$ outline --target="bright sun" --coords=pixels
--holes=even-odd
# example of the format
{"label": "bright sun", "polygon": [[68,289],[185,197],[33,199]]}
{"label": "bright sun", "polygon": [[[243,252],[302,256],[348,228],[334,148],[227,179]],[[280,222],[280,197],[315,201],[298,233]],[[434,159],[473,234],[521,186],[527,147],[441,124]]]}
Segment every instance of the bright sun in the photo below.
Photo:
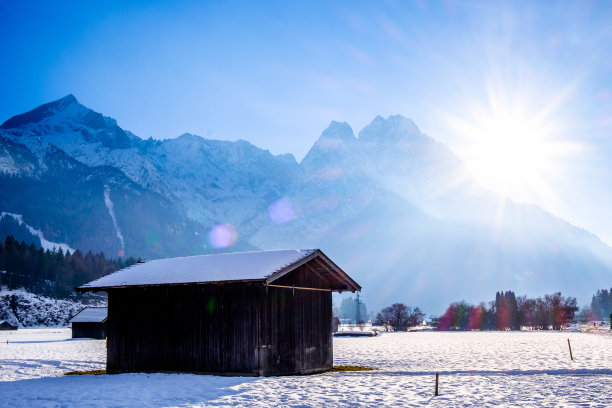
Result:
{"label": "bright sun", "polygon": [[518,189],[533,188],[550,169],[552,162],[553,146],[547,139],[546,129],[524,117],[517,115],[497,114],[489,117],[483,117],[475,125],[472,135],[472,146],[468,148],[471,158],[469,166],[484,185],[502,193],[508,194]]}
{"label": "bright sun", "polygon": [[450,117],[452,127],[462,138],[463,142],[457,147],[466,165],[474,176],[484,187],[511,197],[516,200],[532,202],[536,199],[551,199],[554,194],[550,181],[561,176],[562,171],[561,166],[564,155],[574,148],[558,139],[562,120],[552,117],[551,112],[556,108],[554,104],[541,110],[526,111],[516,106],[524,106],[514,100],[511,104],[500,103],[499,99],[485,108],[481,105],[468,111],[464,118]]}

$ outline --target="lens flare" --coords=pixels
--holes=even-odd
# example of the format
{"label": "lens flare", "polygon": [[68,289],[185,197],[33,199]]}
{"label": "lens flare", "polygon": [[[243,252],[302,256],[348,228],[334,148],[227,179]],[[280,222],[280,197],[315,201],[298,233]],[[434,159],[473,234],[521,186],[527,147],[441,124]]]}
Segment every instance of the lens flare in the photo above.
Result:
{"label": "lens flare", "polygon": [[276,201],[271,204],[268,208],[268,213],[269,217],[274,223],[279,224],[284,223],[291,220],[294,216],[294,212],[293,207],[291,203],[288,199],[283,198]]}
{"label": "lens flare", "polygon": [[230,224],[218,224],[211,229],[209,233],[209,240],[212,245],[216,248],[225,248],[233,245],[237,240],[238,236],[238,232],[234,226]]}
{"label": "lens flare", "polygon": [[216,307],[216,299],[214,298],[210,298],[207,303],[206,308],[206,310],[209,312],[207,313],[212,313],[215,311]]}

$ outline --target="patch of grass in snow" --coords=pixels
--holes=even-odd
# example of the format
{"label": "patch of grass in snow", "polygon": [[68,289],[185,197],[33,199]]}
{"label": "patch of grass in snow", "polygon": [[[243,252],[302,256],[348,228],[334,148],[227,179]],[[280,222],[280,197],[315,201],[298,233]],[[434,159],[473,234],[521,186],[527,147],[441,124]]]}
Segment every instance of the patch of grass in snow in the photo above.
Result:
{"label": "patch of grass in snow", "polygon": [[106,370],[90,370],[88,371],[72,371],[64,373],[64,375],[99,375],[106,374]]}
{"label": "patch of grass in snow", "polygon": [[376,370],[376,368],[361,366],[334,366],[329,370],[326,372],[342,372],[361,371],[369,371]]}

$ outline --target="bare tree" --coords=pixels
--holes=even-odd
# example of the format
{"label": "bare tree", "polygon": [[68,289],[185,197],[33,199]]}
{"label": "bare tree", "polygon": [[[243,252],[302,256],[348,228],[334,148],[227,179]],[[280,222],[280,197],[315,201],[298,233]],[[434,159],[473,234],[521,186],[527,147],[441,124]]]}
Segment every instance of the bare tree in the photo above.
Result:
{"label": "bare tree", "polygon": [[573,320],[576,312],[578,310],[576,298],[568,297],[563,297],[560,292],[558,292],[551,295],[545,295],[545,300],[549,308],[549,312],[551,317],[551,322],[553,330],[559,330]]}
{"label": "bare tree", "polygon": [[397,303],[385,308],[376,316],[373,324],[383,326],[386,331],[392,330],[397,331],[405,331],[410,327],[414,327],[422,322],[424,314],[418,307],[413,308],[401,303]]}
{"label": "bare tree", "polygon": [[525,295],[517,297],[517,301],[519,313],[519,325],[531,328],[535,328],[537,324],[536,322],[537,318],[536,313],[536,300],[532,299],[528,299]]}

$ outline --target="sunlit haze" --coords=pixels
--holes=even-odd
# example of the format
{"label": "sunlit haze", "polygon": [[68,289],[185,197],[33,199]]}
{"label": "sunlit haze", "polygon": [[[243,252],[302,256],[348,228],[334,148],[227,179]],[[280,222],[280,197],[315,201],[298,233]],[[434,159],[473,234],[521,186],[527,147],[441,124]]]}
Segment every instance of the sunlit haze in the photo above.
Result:
{"label": "sunlit haze", "polygon": [[[0,2],[0,93],[0,121],[71,93],[84,105],[117,119],[119,125],[143,138],[172,139],[185,132],[223,140],[244,139],[275,154],[292,153],[300,161],[331,120],[349,122],[356,134],[377,115],[400,114],[413,120],[424,133],[450,146],[482,185],[520,202],[534,203],[612,243],[612,137],[612,11],[608,1],[555,2],[458,2],[454,1],[374,2],[211,2],[189,1],[165,2],[7,2]],[[281,219],[292,215],[280,205],[269,210]],[[221,234],[221,247],[233,234]]]}

